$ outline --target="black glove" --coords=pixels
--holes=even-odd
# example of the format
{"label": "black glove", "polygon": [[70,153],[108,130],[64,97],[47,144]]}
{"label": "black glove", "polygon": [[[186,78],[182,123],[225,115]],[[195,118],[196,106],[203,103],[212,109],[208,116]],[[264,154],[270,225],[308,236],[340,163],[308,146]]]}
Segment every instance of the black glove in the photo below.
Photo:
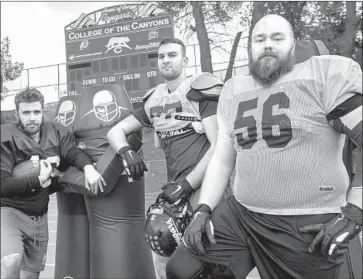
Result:
{"label": "black glove", "polygon": [[191,250],[196,253],[200,254],[204,254],[205,250],[203,244],[206,245],[205,237],[207,236],[210,244],[215,244],[217,243],[214,236],[214,227],[212,222],[210,219],[211,213],[211,209],[208,205],[204,204],[199,204],[196,209],[194,213],[193,218],[191,222],[186,229],[184,233],[183,240],[184,245]]}
{"label": "black glove", "polygon": [[321,242],[321,250],[322,254],[328,256],[328,258],[334,258],[336,254],[339,247],[343,244],[347,243],[362,231],[362,210],[356,206],[348,203],[347,205],[341,208],[342,212],[325,224],[307,225],[299,228],[300,232],[307,233],[318,232],[307,250],[312,253],[316,250],[316,246]]}
{"label": "black glove", "polygon": [[118,152],[118,153],[121,157],[123,164],[128,175],[130,177],[134,180],[140,180],[146,170],[147,172],[148,170],[142,157],[133,151],[129,146],[126,146],[121,148]]}
{"label": "black glove", "polygon": [[186,179],[184,179],[179,182],[169,182],[167,183],[161,188],[163,191],[160,196],[160,198],[161,198],[169,203],[174,204],[174,203],[186,200],[193,191],[194,190]]}
{"label": "black glove", "polygon": [[58,177],[52,177],[51,180],[52,181],[50,186],[48,187],[48,191],[49,195],[50,195],[56,192],[61,191],[65,188],[64,187],[60,182],[60,178]]}

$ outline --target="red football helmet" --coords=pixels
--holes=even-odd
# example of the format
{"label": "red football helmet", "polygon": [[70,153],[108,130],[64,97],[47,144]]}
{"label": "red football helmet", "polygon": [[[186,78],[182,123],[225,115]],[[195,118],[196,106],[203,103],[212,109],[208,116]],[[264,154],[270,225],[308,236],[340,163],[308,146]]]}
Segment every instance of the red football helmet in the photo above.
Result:
{"label": "red football helmet", "polygon": [[149,247],[157,254],[163,256],[171,256],[171,255],[182,240],[182,236],[192,217],[193,211],[189,201],[181,202],[178,205],[170,204],[163,200],[161,200],[159,195],[155,203],[150,206],[147,212],[146,220],[144,228],[145,239]]}

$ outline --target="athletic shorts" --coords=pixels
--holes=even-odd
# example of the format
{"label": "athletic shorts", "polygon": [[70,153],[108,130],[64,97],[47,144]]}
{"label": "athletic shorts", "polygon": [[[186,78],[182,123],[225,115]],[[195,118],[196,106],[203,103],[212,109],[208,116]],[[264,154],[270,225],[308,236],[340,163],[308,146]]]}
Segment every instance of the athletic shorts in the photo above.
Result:
{"label": "athletic shorts", "polygon": [[[203,261],[224,265],[229,268],[236,278],[245,278],[253,268],[256,266],[262,279],[316,279],[320,278],[329,279],[336,279],[344,257],[340,253],[335,260],[329,260],[321,254],[320,247],[312,254],[308,253],[308,247],[316,234],[301,234],[298,228],[304,225],[312,224],[325,223],[337,215],[334,214],[291,216],[270,215],[253,212],[248,210],[243,206],[232,196],[213,211],[211,219],[213,223],[217,245],[207,246],[205,255],[197,255],[190,251],[193,256]],[[188,250],[182,243],[179,249]]]}
{"label": "athletic shorts", "polygon": [[3,257],[15,253],[19,253],[23,254],[21,269],[26,271],[39,272],[43,271],[45,267],[48,241],[49,238],[48,233],[48,225],[47,214],[37,217],[31,217],[16,209],[9,207],[1,207],[1,257]]}

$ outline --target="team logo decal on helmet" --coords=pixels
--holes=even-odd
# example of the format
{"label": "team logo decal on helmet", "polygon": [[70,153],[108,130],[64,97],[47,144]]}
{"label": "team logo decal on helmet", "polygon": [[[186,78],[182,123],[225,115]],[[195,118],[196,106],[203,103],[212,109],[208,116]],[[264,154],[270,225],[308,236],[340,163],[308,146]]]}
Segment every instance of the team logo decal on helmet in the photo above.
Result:
{"label": "team logo decal on helmet", "polygon": [[178,205],[170,204],[158,197],[155,203],[150,206],[147,212],[146,220],[144,229],[146,244],[157,254],[163,256],[171,256],[181,241],[183,234],[191,219],[193,214],[189,201],[181,202]]}
{"label": "team logo decal on helmet", "polygon": [[115,96],[111,91],[107,90],[101,90],[96,93],[93,98],[93,109],[85,114],[82,118],[93,112],[98,119],[105,122],[109,122],[115,119],[115,118],[118,119],[121,115],[121,110],[125,110],[129,111],[129,109],[119,106],[118,106],[116,97]]}
{"label": "team logo decal on helmet", "polygon": [[76,106],[74,102],[70,100],[67,100],[63,101],[59,108],[58,114],[55,120],[61,124],[66,127],[74,121],[76,112]]}

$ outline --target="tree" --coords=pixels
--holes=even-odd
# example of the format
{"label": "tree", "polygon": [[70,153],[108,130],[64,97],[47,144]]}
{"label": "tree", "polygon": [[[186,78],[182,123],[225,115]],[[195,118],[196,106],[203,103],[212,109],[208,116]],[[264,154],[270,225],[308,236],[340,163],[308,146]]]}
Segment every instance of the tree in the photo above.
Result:
{"label": "tree", "polygon": [[297,1],[286,1],[282,2],[254,2],[252,14],[252,19],[250,35],[255,24],[262,16],[272,13],[281,15],[287,19],[292,24],[294,36],[297,40],[310,39],[320,40],[324,42],[331,54],[346,56],[353,59],[362,65],[362,4],[357,2],[345,2],[341,1],[337,2]]}
{"label": "tree", "polygon": [[221,41],[226,40],[231,40],[233,35],[229,31],[228,24],[235,14],[235,13],[243,4],[243,2],[224,2],[220,1],[216,2],[192,1],[163,2],[155,2],[158,7],[173,15],[173,20],[178,29],[180,29],[183,36],[189,38],[195,33],[199,44],[200,54],[200,64],[203,72],[213,72],[212,57],[211,52],[214,48],[229,53],[230,51],[226,49]]}
{"label": "tree", "polygon": [[3,93],[7,92],[8,90],[4,84],[7,81],[11,81],[16,79],[20,76],[24,66],[23,63],[19,63],[17,62],[13,63],[11,58],[10,51],[10,39],[6,36],[1,42],[1,77],[0,82],[1,98],[3,98]]}
{"label": "tree", "polygon": [[226,81],[232,77],[233,68],[238,46],[242,33],[243,32],[238,32],[235,37],[230,56],[229,63],[227,67],[227,69],[225,77],[225,81]]}
{"label": "tree", "polygon": [[197,37],[199,42],[200,52],[201,53],[200,58],[201,64],[201,68],[203,72],[208,72],[213,73],[212,59],[211,54],[209,39],[204,20],[203,11],[202,9],[203,3],[198,1],[192,1],[191,4],[193,11],[193,16],[195,20],[195,28],[197,31]]}

